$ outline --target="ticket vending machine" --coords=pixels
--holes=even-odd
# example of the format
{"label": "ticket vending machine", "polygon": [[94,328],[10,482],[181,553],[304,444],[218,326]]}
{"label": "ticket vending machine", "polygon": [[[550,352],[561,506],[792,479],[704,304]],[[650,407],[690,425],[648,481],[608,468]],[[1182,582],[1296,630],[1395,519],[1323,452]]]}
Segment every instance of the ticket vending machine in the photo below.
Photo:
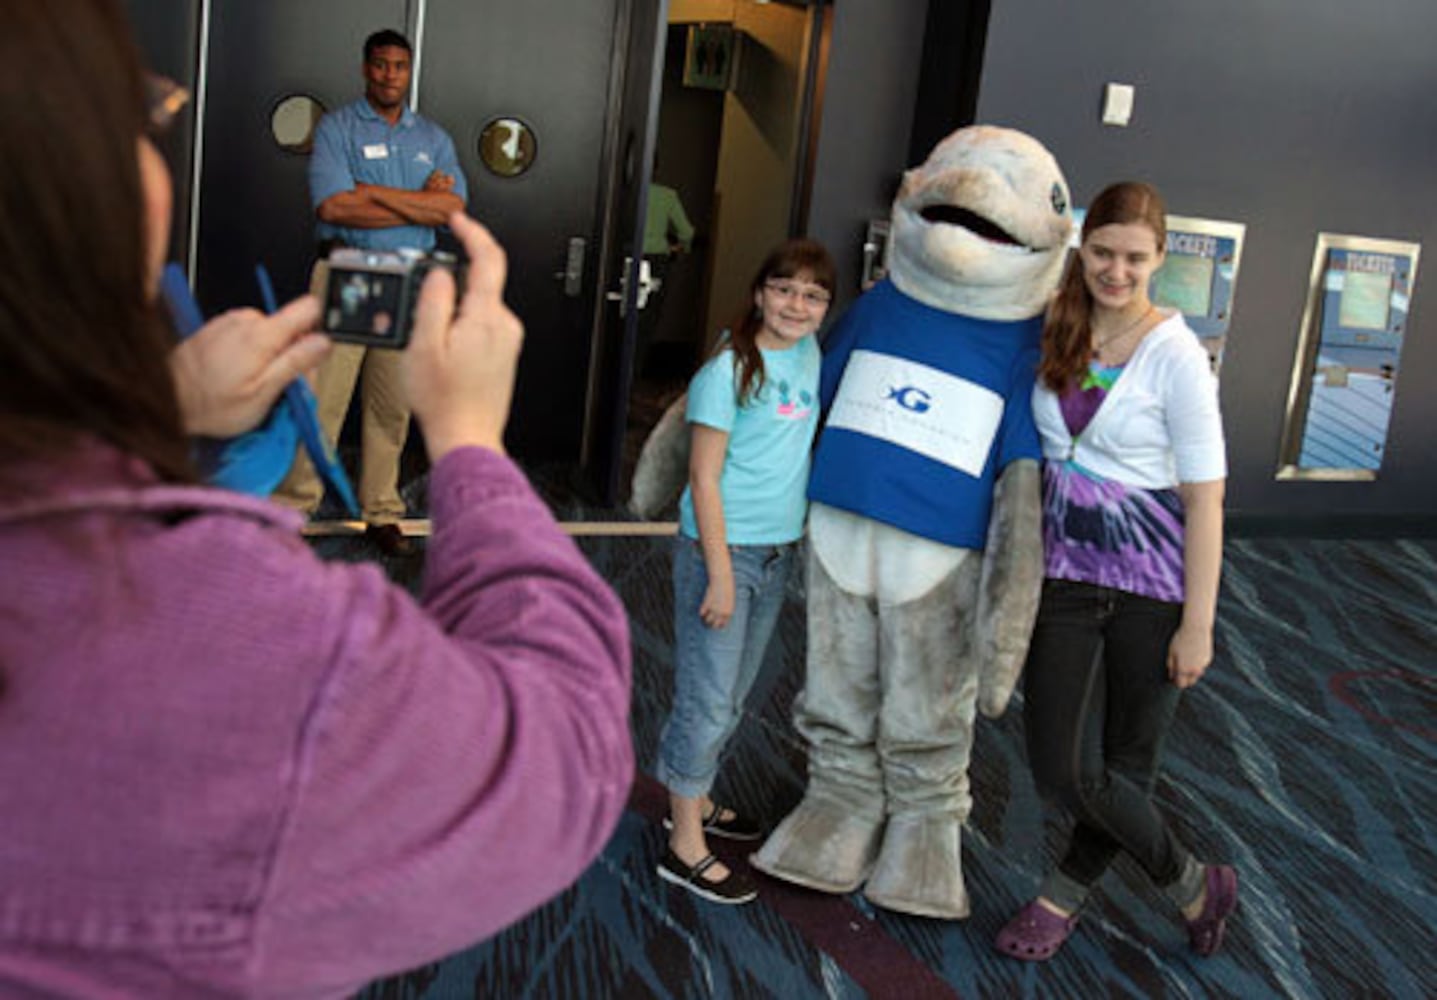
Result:
{"label": "ticket vending machine", "polygon": [[1290,386],[1277,479],[1373,480],[1382,463],[1393,404],[1400,358],[1421,247],[1414,243],[1322,233],[1318,237],[1305,313]]}
{"label": "ticket vending machine", "polygon": [[1207,349],[1211,359],[1214,373],[1218,371],[1226,344],[1245,231],[1242,223],[1168,215],[1165,261],[1150,281],[1149,295],[1157,306],[1179,310]]}

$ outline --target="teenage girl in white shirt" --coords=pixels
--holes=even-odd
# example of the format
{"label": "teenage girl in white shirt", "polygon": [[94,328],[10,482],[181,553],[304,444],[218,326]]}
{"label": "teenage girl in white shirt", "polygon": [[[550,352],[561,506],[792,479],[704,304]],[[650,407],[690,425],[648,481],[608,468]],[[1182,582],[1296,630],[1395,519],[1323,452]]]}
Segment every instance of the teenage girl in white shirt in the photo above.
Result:
{"label": "teenage girl in white shirt", "polygon": [[1037,962],[1052,956],[1072,932],[1090,891],[1121,851],[1136,861],[1177,906],[1187,923],[1191,948],[1200,956],[1215,953],[1237,901],[1237,879],[1232,867],[1199,863],[1176,837],[1151,800],[1162,747],[1183,690],[1198,682],[1212,661],[1214,619],[1222,551],[1222,506],[1226,468],[1216,386],[1205,350],[1179,314],[1161,312],[1148,298],[1149,280],[1165,259],[1165,211],[1159,192],[1144,183],[1120,183],[1101,191],[1085,217],[1082,240],[1045,322],[1034,409],[1044,448],[1045,585],[1025,672],[1025,719],[1029,757],[1041,793],[1069,809],[1076,821],[1060,862],[1031,901],[999,933],[995,946],[1010,957]]}

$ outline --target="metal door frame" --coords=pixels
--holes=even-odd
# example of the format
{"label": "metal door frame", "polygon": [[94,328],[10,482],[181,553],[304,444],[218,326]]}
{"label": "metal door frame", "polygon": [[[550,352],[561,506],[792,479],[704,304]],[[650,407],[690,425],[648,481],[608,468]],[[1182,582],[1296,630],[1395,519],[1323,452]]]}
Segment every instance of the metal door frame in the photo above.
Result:
{"label": "metal door frame", "polygon": [[189,207],[185,269],[191,288],[197,287],[197,277],[201,186],[203,175],[204,145],[206,125],[210,41],[212,17],[212,0],[201,0],[197,45],[197,58],[194,93],[194,135],[191,149]]}
{"label": "metal door frame", "polygon": [[[591,319],[590,358],[579,465],[592,476],[604,502],[613,503],[618,490],[628,397],[632,390],[632,360],[637,334],[637,300],[650,175],[657,136],[669,0],[654,0],[654,34],[647,81],[631,79],[630,50],[638,20],[649,0],[621,0],[615,22],[604,144],[600,159],[604,166],[596,218],[599,243],[596,271],[598,278]],[[646,109],[642,133],[627,141],[624,132],[624,116],[630,96],[630,83],[642,84]],[[636,197],[630,219],[621,218],[620,194],[627,186]],[[630,226],[625,247],[614,237],[627,222]],[[621,293],[619,302],[611,302],[606,295],[613,288]]]}

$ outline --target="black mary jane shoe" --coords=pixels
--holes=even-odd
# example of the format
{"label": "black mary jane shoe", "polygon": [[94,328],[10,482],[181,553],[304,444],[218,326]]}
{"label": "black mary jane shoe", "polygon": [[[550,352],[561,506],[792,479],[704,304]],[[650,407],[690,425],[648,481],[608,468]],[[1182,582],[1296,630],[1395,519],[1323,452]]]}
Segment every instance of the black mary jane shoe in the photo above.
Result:
{"label": "black mary jane shoe", "polygon": [[720,880],[715,880],[705,877],[705,873],[719,861],[715,855],[709,854],[692,866],[686,865],[670,848],[666,847],[657,867],[658,874],[664,879],[682,887],[700,897],[716,903],[733,905],[751,902],[757,895],[757,888],[749,878],[732,869],[726,877]]}

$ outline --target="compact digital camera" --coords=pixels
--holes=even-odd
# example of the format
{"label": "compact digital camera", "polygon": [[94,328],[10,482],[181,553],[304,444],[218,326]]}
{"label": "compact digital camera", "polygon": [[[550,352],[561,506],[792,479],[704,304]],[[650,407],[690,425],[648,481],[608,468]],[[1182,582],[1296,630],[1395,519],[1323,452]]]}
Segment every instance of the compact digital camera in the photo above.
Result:
{"label": "compact digital camera", "polygon": [[380,251],[351,248],[335,248],[315,269],[313,287],[322,304],[322,328],[333,340],[379,348],[402,349],[408,344],[412,328],[413,314],[424,278],[433,268],[442,267],[454,273],[456,282],[463,284],[463,267],[454,255],[441,252],[427,254],[417,250]]}

